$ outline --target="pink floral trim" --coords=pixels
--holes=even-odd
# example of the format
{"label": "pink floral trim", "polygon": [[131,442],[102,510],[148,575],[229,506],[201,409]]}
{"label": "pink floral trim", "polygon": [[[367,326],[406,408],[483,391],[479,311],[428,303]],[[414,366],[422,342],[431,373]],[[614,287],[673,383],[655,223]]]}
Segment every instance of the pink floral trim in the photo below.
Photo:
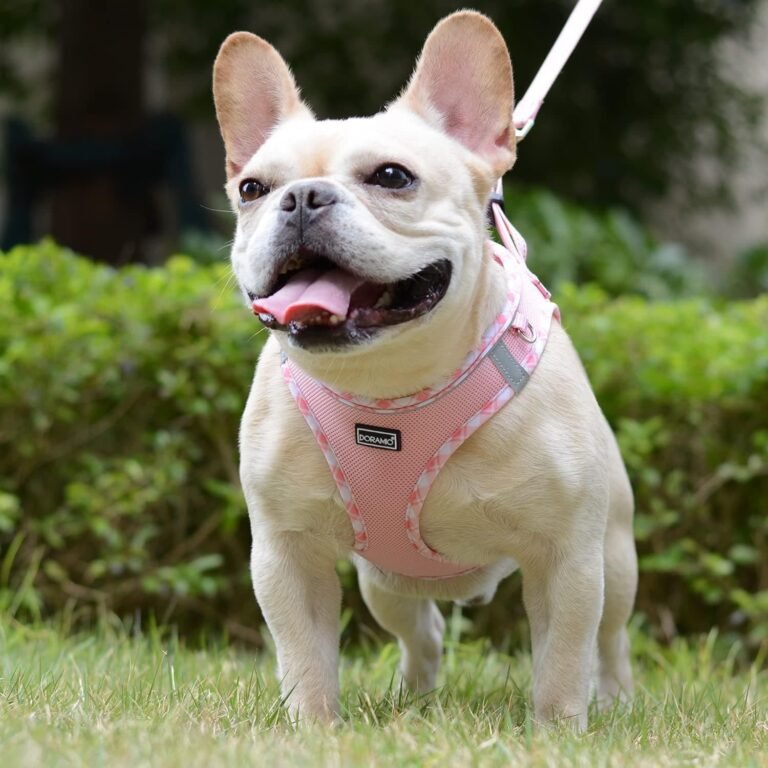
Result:
{"label": "pink floral trim", "polygon": [[445,558],[425,543],[421,537],[419,519],[421,510],[429,492],[438,474],[450,457],[466,439],[504,406],[514,396],[514,391],[507,386],[449,437],[428,462],[409,497],[405,515],[405,524],[407,535],[412,545],[422,556],[445,563]]}
{"label": "pink floral trim", "polygon": [[[482,360],[511,325],[515,327],[515,320],[522,292],[522,283],[518,280],[515,286],[511,285],[504,308],[496,317],[484,334],[479,345],[469,353],[461,365],[449,377],[435,385],[424,389],[412,395],[390,399],[375,399],[367,398],[345,391],[340,392],[325,384],[321,384],[332,396],[339,400],[372,412],[384,413],[427,405],[445,392],[461,383]],[[508,259],[511,255],[502,247],[495,243],[489,242],[492,255],[503,265],[502,259]]]}
{"label": "pink floral trim", "polygon": [[[445,563],[445,558],[425,543],[421,536],[419,519],[421,510],[437,476],[452,455],[463,443],[470,436],[512,399],[514,392],[508,384],[493,398],[450,436],[441,446],[425,467],[408,499],[408,503],[405,514],[405,524],[407,535],[412,545],[422,556]],[[533,372],[545,348],[548,336],[548,324],[535,324],[540,328],[547,328],[547,332],[541,332],[519,363],[529,374]]]}
{"label": "pink floral trim", "polygon": [[289,365],[283,364],[282,368],[283,376],[300,412],[302,413],[325,457],[344,504],[353,529],[354,537],[354,549],[360,552],[364,551],[368,545],[368,536],[363,518],[356,504],[348,481],[338,461],[320,424],[317,420],[294,378]]}

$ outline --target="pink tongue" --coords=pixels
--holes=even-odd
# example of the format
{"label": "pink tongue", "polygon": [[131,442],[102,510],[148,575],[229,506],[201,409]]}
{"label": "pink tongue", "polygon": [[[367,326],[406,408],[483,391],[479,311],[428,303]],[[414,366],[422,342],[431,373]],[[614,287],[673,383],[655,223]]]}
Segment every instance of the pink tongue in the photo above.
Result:
{"label": "pink tongue", "polygon": [[308,314],[323,311],[346,319],[353,292],[366,281],[339,269],[327,271],[307,269],[297,273],[277,292],[262,299],[256,299],[252,305],[254,313],[271,314],[279,323],[284,325],[294,320],[299,320]]}

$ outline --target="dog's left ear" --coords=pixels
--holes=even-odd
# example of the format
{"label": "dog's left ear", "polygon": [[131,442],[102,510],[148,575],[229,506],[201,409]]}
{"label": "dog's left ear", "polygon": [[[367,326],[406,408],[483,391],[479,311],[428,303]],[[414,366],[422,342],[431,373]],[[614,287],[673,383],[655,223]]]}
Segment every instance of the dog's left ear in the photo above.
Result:
{"label": "dog's left ear", "polygon": [[511,62],[505,42],[497,28],[486,16],[474,11],[461,11],[444,18],[428,36],[413,75],[404,93],[393,106],[409,108],[435,127],[443,131],[486,160],[498,177],[511,168],[516,160],[516,141],[512,115],[514,103],[514,92]]}

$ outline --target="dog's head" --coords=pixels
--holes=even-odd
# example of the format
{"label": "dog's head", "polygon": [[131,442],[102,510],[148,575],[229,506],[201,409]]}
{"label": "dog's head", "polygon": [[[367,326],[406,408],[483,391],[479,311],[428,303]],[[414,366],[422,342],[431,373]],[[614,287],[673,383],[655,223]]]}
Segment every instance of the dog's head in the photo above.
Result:
{"label": "dog's head", "polygon": [[272,46],[251,33],[237,32],[224,41],[214,67],[214,97],[227,157],[227,191],[239,218],[231,259],[240,285],[261,321],[278,332],[283,348],[304,360],[399,347],[426,339],[425,332],[457,338],[486,290],[481,274],[492,268],[484,248],[486,203],[495,180],[513,165],[515,158],[512,70],[506,46],[496,27],[482,14],[465,11],[451,15],[438,24],[427,39],[411,80],[401,97],[375,117],[317,121],[302,100],[288,66]]}

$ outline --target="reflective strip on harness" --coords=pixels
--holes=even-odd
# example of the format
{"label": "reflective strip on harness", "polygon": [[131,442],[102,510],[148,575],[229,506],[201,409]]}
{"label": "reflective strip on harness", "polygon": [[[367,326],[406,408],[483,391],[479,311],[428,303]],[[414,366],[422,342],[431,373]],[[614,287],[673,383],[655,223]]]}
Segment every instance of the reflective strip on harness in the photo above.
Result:
{"label": "reflective strip on harness", "polygon": [[489,357],[495,365],[498,370],[516,394],[520,392],[529,379],[529,375],[511,354],[502,338],[494,346],[489,353]]}

